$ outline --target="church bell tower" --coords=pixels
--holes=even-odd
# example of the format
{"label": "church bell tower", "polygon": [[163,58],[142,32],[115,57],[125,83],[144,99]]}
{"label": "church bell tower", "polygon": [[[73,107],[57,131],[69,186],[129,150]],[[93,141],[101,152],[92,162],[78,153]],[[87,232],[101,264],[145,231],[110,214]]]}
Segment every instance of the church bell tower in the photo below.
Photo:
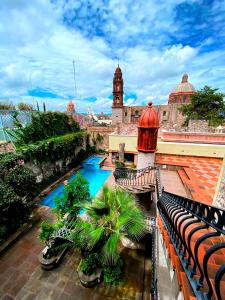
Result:
{"label": "church bell tower", "polygon": [[113,95],[112,114],[112,124],[122,123],[123,121],[123,80],[122,73],[121,69],[118,63],[118,66],[115,71],[113,81]]}

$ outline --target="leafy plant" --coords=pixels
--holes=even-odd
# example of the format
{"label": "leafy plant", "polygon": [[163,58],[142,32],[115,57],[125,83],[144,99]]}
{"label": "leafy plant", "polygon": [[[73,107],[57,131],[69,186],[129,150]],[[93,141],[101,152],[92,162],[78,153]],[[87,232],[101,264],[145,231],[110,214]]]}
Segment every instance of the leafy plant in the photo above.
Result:
{"label": "leafy plant", "polygon": [[4,225],[2,226],[0,226],[0,245],[3,241],[4,243],[4,241],[7,236],[8,231],[6,226]]}
{"label": "leafy plant", "polygon": [[0,102],[0,109],[3,110],[14,110],[15,108],[15,107],[12,103],[6,102]]}
{"label": "leafy plant", "polygon": [[77,216],[81,208],[84,204],[85,203],[90,201],[89,184],[87,180],[78,172],[76,178],[71,182],[66,185],[63,193],[63,197],[61,198],[58,197],[54,199],[55,203],[55,212],[62,218],[67,213],[68,213],[72,216]]}
{"label": "leafy plant", "polygon": [[0,179],[0,212],[1,210],[0,219],[0,227],[6,227],[7,229],[7,235],[13,232],[27,219],[29,212],[29,210],[27,206],[25,206],[21,199],[15,192],[11,186]]}
{"label": "leafy plant", "polygon": [[15,168],[9,170],[7,175],[5,176],[5,180],[14,190],[16,194],[22,197],[27,196],[25,197],[31,198],[34,193],[35,189],[35,177],[31,171],[24,166],[22,165],[18,165],[14,167]]}
{"label": "leafy plant", "polygon": [[127,236],[137,241],[138,241],[145,235],[145,218],[143,213],[140,208],[136,205],[135,198],[127,192],[119,189],[110,190],[107,186],[103,186],[103,190],[101,195],[93,200],[90,204],[85,205],[87,216],[88,214],[88,220],[79,222],[75,225],[74,236],[78,234],[81,236],[80,243],[81,249],[85,249],[88,251],[95,251],[101,254],[101,260],[104,265],[115,266],[120,258],[119,251],[119,242],[123,236]]}
{"label": "leafy plant", "polygon": [[33,111],[34,110],[32,105],[27,104],[22,102],[21,101],[18,105],[18,109],[20,110]]}
{"label": "leafy plant", "polygon": [[25,127],[24,128],[20,126],[19,121],[16,116],[14,116],[17,126],[21,130],[15,131],[17,145],[21,145],[35,143],[35,142],[45,140],[49,138],[61,135],[64,135],[68,133],[81,131],[80,130],[79,124],[70,118],[66,114],[58,112],[34,112],[32,115],[32,119],[30,124]]}
{"label": "leafy plant", "polygon": [[97,268],[98,266],[98,254],[96,253],[90,253],[85,257],[83,258],[81,263],[80,266],[80,271],[84,273],[84,274],[89,276],[93,274]]}
{"label": "leafy plant", "polygon": [[120,161],[115,161],[116,168],[121,168],[125,167],[125,163]]}
{"label": "leafy plant", "polygon": [[56,137],[54,137],[34,143],[34,144],[25,145],[18,147],[18,152],[21,153],[25,161],[31,161],[35,160],[50,161],[54,162],[58,159],[65,159],[71,155],[75,156],[75,151],[76,147],[82,145],[83,139],[85,136],[85,132],[74,132],[76,133],[71,133]]}
{"label": "leafy plant", "polygon": [[39,234],[39,236],[40,240],[45,242],[49,240],[50,236],[54,233],[55,229],[55,225],[50,223],[48,220],[44,220],[41,224],[41,230]]}
{"label": "leafy plant", "polygon": [[103,279],[106,284],[116,285],[120,282],[122,273],[123,273],[123,260],[120,258],[115,266],[113,266],[103,265]]}
{"label": "leafy plant", "polygon": [[225,103],[223,99],[224,98],[224,94],[216,92],[219,90],[206,86],[196,93],[191,96],[191,103],[187,105],[182,105],[180,109],[183,115],[187,117],[186,123],[191,119],[207,120],[211,126],[216,126],[220,124],[224,123],[225,117]]}

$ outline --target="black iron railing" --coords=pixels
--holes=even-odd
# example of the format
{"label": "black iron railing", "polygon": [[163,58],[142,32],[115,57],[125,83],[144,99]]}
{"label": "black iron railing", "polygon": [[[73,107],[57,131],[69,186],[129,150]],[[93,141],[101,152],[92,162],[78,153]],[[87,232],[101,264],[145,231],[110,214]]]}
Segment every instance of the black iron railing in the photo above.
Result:
{"label": "black iron railing", "polygon": [[155,218],[151,218],[152,236],[152,270],[151,289],[150,288],[151,295],[151,299],[153,300],[157,300],[158,298],[158,263],[159,265],[158,256],[158,235],[157,231],[156,220]]}
{"label": "black iron railing", "polygon": [[138,186],[151,185],[155,185],[155,175],[157,168],[155,167],[147,167],[142,169],[136,170],[138,169],[121,168],[117,168],[114,172],[114,174],[115,180],[118,185],[125,186]]}
{"label": "black iron railing", "polygon": [[[216,299],[220,300],[225,299],[225,296],[222,291],[222,284],[224,289],[225,281],[225,211],[221,209],[169,193],[162,191],[162,194],[157,204],[161,217],[185,272],[192,287],[194,293],[198,299]],[[215,264],[211,265],[209,260],[216,256],[220,258]]]}
{"label": "black iron railing", "polygon": [[159,200],[162,195],[163,189],[162,183],[161,182],[160,171],[158,167],[156,169],[156,190],[157,200]]}

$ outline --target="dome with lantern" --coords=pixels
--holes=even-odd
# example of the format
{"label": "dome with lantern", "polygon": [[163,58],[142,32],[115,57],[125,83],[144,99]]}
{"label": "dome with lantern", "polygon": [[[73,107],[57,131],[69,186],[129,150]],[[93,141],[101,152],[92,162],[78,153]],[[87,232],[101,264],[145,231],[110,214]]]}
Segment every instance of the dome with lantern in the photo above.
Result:
{"label": "dome with lantern", "polygon": [[191,95],[196,93],[195,89],[192,84],[188,81],[188,74],[184,74],[181,81],[171,93],[170,92],[168,104],[179,103],[190,103],[191,101],[190,95],[191,97]]}

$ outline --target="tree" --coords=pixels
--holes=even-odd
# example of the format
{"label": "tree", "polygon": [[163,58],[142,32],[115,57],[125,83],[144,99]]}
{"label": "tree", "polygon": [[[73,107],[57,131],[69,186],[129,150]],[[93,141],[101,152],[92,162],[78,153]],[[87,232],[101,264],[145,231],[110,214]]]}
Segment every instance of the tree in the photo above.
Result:
{"label": "tree", "polygon": [[63,218],[65,214],[69,213],[71,217],[73,216],[77,216],[81,208],[86,203],[90,201],[89,184],[85,177],[83,177],[78,171],[76,178],[70,183],[65,186],[63,193],[63,197],[57,197],[54,199],[55,205],[55,211],[60,218]]}
{"label": "tree", "polygon": [[0,102],[0,110],[15,110],[15,106],[11,103],[7,102]]}
{"label": "tree", "polygon": [[216,91],[219,89],[214,89],[208,86],[206,86],[196,93],[191,96],[191,103],[187,105],[182,105],[180,110],[187,118],[185,124],[191,119],[196,119],[207,120],[210,126],[217,126],[224,123],[225,117],[225,103],[223,99],[225,95]]}
{"label": "tree", "polygon": [[19,110],[28,111],[33,111],[33,106],[32,105],[21,102],[18,104],[18,108]]}

